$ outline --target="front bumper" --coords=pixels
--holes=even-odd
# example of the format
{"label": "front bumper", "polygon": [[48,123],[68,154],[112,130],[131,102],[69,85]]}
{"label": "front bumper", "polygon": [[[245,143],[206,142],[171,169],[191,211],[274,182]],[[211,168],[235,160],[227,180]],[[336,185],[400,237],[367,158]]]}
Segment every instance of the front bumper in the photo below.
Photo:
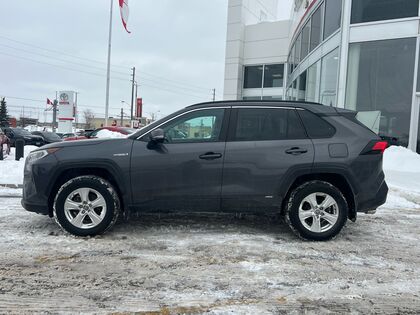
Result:
{"label": "front bumper", "polygon": [[51,183],[54,168],[57,164],[57,161],[53,153],[34,163],[29,171],[25,169],[23,185],[23,197],[21,203],[24,209],[28,211],[46,215],[52,215],[49,205],[49,195]]}

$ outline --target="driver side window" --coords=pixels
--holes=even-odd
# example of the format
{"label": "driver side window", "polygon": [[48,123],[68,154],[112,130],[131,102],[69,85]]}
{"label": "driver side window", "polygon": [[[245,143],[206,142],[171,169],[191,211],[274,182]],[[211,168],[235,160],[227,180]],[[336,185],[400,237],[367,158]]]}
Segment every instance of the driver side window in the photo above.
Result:
{"label": "driver side window", "polygon": [[209,109],[205,110],[201,110],[189,113],[178,118],[170,122],[162,128],[165,133],[165,143],[179,143],[202,142],[215,142],[219,141],[220,134],[224,115],[224,109]]}

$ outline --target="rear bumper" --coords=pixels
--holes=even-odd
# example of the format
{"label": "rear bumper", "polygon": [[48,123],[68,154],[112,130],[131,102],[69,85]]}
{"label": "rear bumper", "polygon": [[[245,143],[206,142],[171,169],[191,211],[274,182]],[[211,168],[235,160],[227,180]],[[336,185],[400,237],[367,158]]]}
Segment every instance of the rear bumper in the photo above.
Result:
{"label": "rear bumper", "polygon": [[361,212],[365,213],[376,209],[385,203],[387,199],[388,191],[389,190],[387,185],[385,181],[383,181],[378,191],[374,197],[374,198],[365,201],[358,204],[358,207],[357,212]]}

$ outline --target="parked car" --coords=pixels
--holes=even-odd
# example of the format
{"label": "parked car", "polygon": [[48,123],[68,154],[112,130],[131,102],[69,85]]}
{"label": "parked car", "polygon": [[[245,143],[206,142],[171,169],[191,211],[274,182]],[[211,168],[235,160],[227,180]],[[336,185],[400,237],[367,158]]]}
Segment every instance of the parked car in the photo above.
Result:
{"label": "parked car", "polygon": [[1,129],[0,130],[0,150],[2,150],[3,154],[3,156],[11,154],[10,153],[10,141],[9,139]]}
{"label": "parked car", "polygon": [[70,141],[81,140],[92,139],[97,138],[98,133],[103,130],[107,130],[113,132],[119,133],[123,135],[128,135],[136,132],[137,130],[135,129],[123,127],[117,127],[111,126],[113,127],[105,127],[97,129],[92,131],[88,131],[81,135],[78,135],[74,137],[69,137],[63,140],[66,141]]}
{"label": "parked car", "polygon": [[63,134],[62,134],[61,138],[64,140],[68,138],[71,138],[76,136],[76,134],[74,133],[65,133]]}
{"label": "parked car", "polygon": [[85,236],[101,234],[110,228],[124,211],[153,211],[241,212],[277,213],[282,215],[295,233],[306,239],[321,241],[331,239],[339,233],[348,220],[356,221],[358,212],[371,213],[386,201],[388,189],[382,168],[383,152],[388,144],[355,119],[355,112],[311,103],[270,101],[272,102],[227,101],[200,104],[185,108],[123,139],[101,139],[50,144],[30,154],[26,161],[22,204],[25,209],[54,217],[63,229],[74,235]]}
{"label": "parked car", "polygon": [[57,134],[52,132],[39,131],[35,131],[31,134],[42,137],[43,139],[44,144],[47,144],[59,142],[63,141]]}
{"label": "parked car", "polygon": [[28,131],[22,128],[3,128],[3,130],[7,137],[10,139],[10,143],[13,148],[15,145],[15,140],[20,139],[24,140],[25,144],[25,145],[29,145],[40,146],[44,145],[44,140],[41,136],[33,135]]}

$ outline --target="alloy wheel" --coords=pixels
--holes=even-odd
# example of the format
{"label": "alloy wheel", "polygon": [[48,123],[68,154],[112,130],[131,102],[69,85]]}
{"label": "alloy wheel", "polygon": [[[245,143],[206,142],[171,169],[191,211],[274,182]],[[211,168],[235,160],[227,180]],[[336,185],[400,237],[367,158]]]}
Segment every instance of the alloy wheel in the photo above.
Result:
{"label": "alloy wheel", "polygon": [[300,204],[299,209],[299,217],[300,221],[305,228],[312,232],[316,233],[320,233],[325,232],[331,229],[336,223],[338,219],[339,215],[339,208],[336,200],[328,194],[320,192],[316,192],[311,194],[304,198]]}
{"label": "alloy wheel", "polygon": [[82,229],[90,229],[99,225],[104,219],[107,209],[106,202],[103,196],[97,191],[91,188],[80,188],[75,190],[67,196],[64,205],[64,212],[67,219],[73,226]]}

